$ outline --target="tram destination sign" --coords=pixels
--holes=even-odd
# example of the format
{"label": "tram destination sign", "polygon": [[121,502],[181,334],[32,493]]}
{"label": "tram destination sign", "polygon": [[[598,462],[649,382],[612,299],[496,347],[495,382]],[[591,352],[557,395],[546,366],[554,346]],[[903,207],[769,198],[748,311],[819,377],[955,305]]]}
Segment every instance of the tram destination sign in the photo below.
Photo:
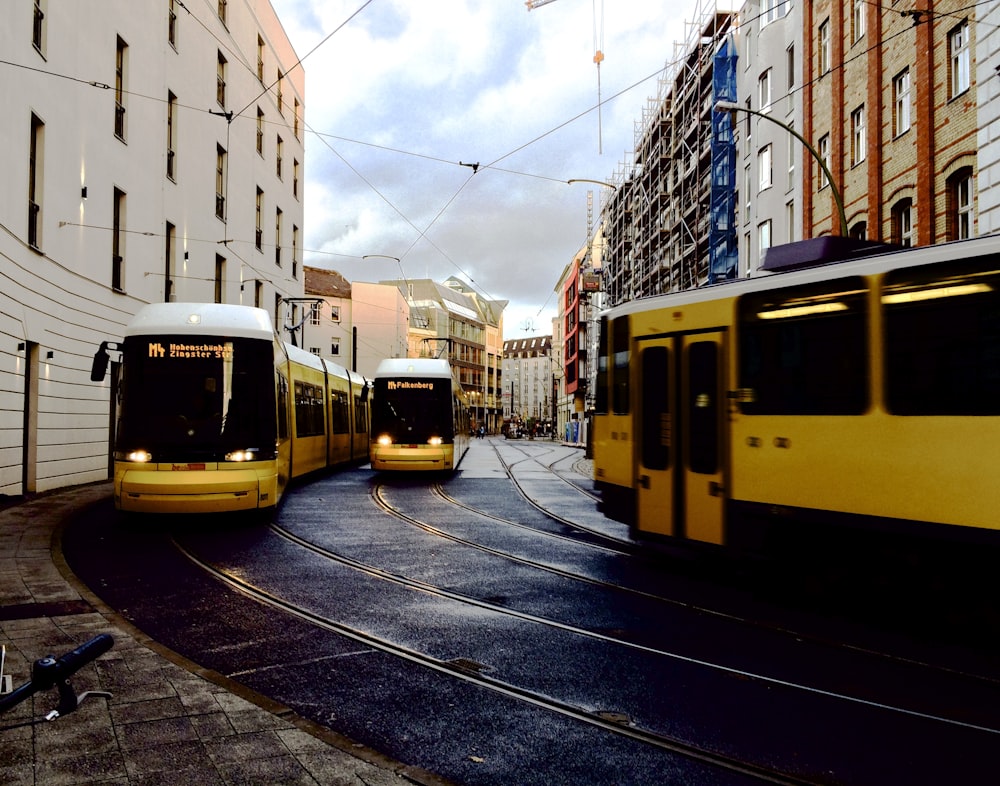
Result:
{"label": "tram destination sign", "polygon": [[150,342],[148,346],[148,357],[158,359],[175,358],[186,359],[190,358],[197,359],[216,359],[233,360],[233,343],[204,342],[200,343],[172,343]]}
{"label": "tram destination sign", "polygon": [[398,390],[402,391],[411,390],[418,390],[433,391],[435,387],[435,381],[397,380],[386,380],[386,386],[387,390],[392,391]]}

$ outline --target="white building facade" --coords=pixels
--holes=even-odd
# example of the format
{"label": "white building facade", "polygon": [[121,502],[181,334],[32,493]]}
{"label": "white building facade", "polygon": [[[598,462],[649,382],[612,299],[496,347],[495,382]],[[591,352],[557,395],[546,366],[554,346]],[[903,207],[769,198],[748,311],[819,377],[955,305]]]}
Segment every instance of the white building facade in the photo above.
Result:
{"label": "white building facade", "polygon": [[236,303],[261,306],[283,325],[283,298],[302,296],[304,74],[268,0],[232,0],[181,5],[170,0],[35,0],[4,5],[0,41],[5,61],[0,87],[0,158],[5,176],[0,205],[0,495],[19,495],[108,478],[111,421],[110,384],[89,381],[90,360],[102,340],[117,340],[140,305],[167,300]]}
{"label": "white building facade", "polygon": [[802,239],[802,160],[809,154],[788,129],[802,133],[802,64],[803,52],[801,3],[784,0],[751,0],[742,7],[737,69],[737,90],[746,108],[765,114],[766,118],[743,112],[732,112],[732,121],[737,125],[737,224],[740,228],[739,277],[751,275],[759,268],[765,251],[773,245],[779,245]]}

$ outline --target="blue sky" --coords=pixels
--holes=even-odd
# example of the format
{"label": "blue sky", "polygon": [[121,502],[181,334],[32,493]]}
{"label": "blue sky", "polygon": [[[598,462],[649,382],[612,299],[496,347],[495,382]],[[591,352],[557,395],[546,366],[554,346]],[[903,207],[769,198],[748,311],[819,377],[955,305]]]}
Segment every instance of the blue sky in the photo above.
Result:
{"label": "blue sky", "polygon": [[[587,240],[587,190],[593,190],[596,220],[601,186],[565,183],[570,178],[610,179],[631,153],[644,107],[659,91],[657,78],[688,34],[685,24],[713,4],[698,0],[556,0],[529,12],[522,0],[371,0],[270,0],[300,57],[308,54],[333,31],[341,28],[306,59],[305,263],[339,271],[349,279],[371,281],[398,277],[401,266],[387,259],[362,259],[366,254],[399,257],[406,278],[462,278],[487,297],[511,301],[505,316],[505,339],[550,333],[556,302],[553,290],[563,269]],[[598,49],[605,55],[599,71],[601,106],[598,112]]]}

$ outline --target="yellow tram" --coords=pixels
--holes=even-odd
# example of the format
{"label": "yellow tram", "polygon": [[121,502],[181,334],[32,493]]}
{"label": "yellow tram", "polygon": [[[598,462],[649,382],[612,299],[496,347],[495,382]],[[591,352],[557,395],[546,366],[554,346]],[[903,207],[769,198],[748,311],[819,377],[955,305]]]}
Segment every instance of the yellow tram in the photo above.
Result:
{"label": "yellow tram", "polygon": [[[945,541],[998,545],[1000,486],[995,476],[1000,464],[1000,237],[986,237],[813,266],[631,302],[611,309],[602,316],[594,425],[595,482],[607,514],[629,521],[636,538],[671,538],[757,550],[785,540],[831,544],[853,535],[855,543],[876,536],[892,545],[902,538],[927,545]],[[814,241],[769,251],[772,258],[801,263]]]}
{"label": "yellow tram", "polygon": [[363,461],[367,455],[369,386],[362,376],[277,339],[268,314],[261,309],[227,304],[165,303],[143,306],[126,329],[122,343],[103,343],[94,359],[93,381],[105,379],[110,350],[121,354],[112,383],[112,402],[115,407],[114,460],[114,503],[118,510],[149,513],[200,513],[274,508],[290,480],[328,466]]}
{"label": "yellow tram", "polygon": [[468,448],[470,424],[469,408],[467,398],[448,361],[442,358],[412,358],[408,359],[385,359],[379,365],[373,379],[374,391],[370,451],[371,466],[373,470],[436,471],[455,470]]}

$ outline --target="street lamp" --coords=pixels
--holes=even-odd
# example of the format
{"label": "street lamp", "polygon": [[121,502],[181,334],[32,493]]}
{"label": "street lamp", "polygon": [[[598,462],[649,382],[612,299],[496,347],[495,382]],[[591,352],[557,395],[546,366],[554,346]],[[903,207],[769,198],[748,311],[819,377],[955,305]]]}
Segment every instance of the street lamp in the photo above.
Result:
{"label": "street lamp", "polygon": [[842,237],[849,237],[848,228],[843,199],[841,194],[826,163],[812,145],[799,133],[792,127],[770,115],[729,101],[717,101],[714,107],[715,111],[724,112],[733,112],[740,111],[769,120],[782,128],[799,140],[818,163],[829,183],[838,209],[840,224],[840,233]]}
{"label": "street lamp", "polygon": [[584,179],[572,179],[566,180],[567,184],[584,183],[590,183],[606,187],[614,190],[618,189],[616,185],[604,181],[582,178]]}

